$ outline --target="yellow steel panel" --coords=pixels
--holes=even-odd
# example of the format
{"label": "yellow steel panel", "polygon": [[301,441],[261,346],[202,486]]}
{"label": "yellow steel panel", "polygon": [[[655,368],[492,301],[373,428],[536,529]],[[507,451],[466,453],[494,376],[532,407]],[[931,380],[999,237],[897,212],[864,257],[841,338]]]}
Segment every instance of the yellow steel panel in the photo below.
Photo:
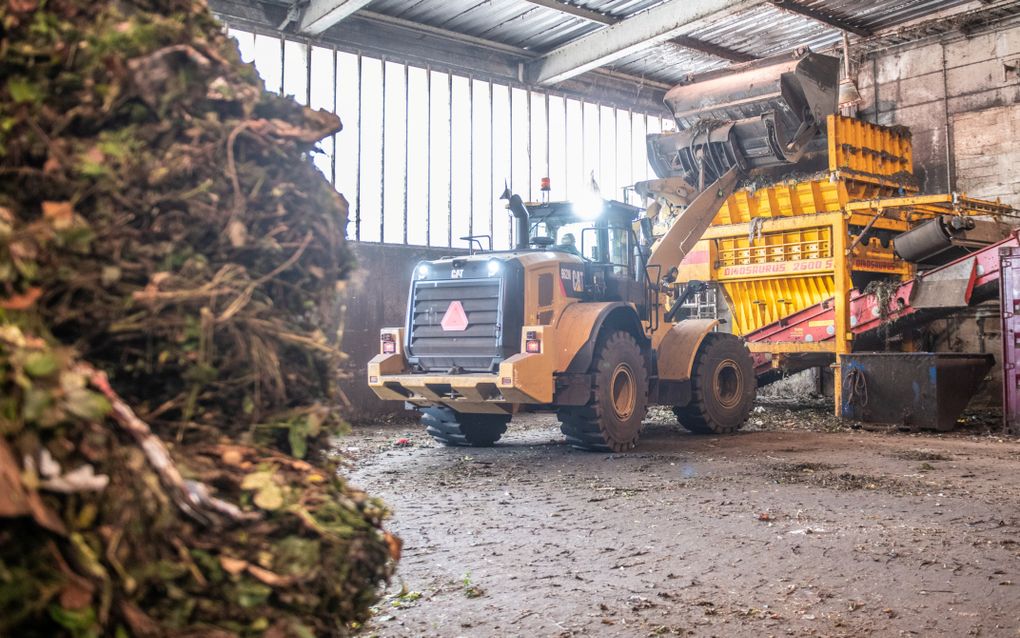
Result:
{"label": "yellow steel panel", "polygon": [[829,146],[829,169],[862,181],[883,185],[900,185],[907,190],[916,191],[912,183],[912,144],[909,131],[901,127],[886,127],[851,118],[834,115],[827,119]]}
{"label": "yellow steel panel", "polygon": [[753,191],[745,189],[737,191],[724,202],[713,221],[713,226],[751,222],[755,218],[776,218],[837,211],[849,200],[845,184],[840,180],[832,181],[825,177],[820,179],[792,182],[783,182],[760,188]]}
{"label": "yellow steel panel", "polygon": [[816,275],[745,280],[733,280],[720,282],[731,309],[734,333],[740,335],[751,332],[791,314],[820,303],[833,296],[833,274],[816,274]]}

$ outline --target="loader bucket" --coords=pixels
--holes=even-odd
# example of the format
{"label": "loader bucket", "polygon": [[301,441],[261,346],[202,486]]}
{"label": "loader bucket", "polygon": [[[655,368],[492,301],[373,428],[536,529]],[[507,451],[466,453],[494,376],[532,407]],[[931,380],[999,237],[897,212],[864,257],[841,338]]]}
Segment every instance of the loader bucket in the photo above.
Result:
{"label": "loader bucket", "polygon": [[838,58],[808,52],[800,54],[779,56],[747,64],[735,72],[720,72],[701,77],[697,81],[675,87],[666,94],[665,103],[674,116],[679,132],[648,136],[649,159],[660,178],[680,176],[693,185],[698,184],[703,187],[736,165],[743,171],[797,163],[810,146],[824,146],[824,124],[826,117],[836,112],[840,66]]}

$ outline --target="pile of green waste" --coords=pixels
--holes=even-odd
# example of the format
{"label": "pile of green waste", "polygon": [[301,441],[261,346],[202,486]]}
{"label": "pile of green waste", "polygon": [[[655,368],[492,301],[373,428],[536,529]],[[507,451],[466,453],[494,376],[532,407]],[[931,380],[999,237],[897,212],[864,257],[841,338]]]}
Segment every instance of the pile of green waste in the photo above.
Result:
{"label": "pile of green waste", "polygon": [[319,140],[340,130],[339,119],[268,93],[202,2],[179,0],[0,0],[0,636],[338,635],[366,617],[378,586],[389,577],[400,543],[383,530],[384,506],[342,482],[324,449],[341,422],[335,408],[344,279],[353,264],[344,240],[348,205],[317,172],[309,158]]}

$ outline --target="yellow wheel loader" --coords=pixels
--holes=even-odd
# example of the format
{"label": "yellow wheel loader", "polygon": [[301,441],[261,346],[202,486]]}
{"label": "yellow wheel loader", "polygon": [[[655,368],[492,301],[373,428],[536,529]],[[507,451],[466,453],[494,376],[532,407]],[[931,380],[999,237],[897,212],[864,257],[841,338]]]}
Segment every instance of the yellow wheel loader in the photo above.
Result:
{"label": "yellow wheel loader", "polygon": [[368,384],[380,398],[404,402],[421,413],[421,422],[435,439],[447,445],[487,446],[498,441],[514,415],[523,410],[556,412],[568,442],[580,449],[622,451],[635,447],[649,404],[672,406],[679,422],[694,432],[721,433],[737,430],[747,419],[757,388],[750,354],[739,338],[717,330],[717,320],[676,320],[685,296],[698,289],[697,282],[676,282],[676,269],[744,176],[805,161],[815,149],[825,149],[824,121],[836,108],[839,60],[807,52],[753,63],[735,74],[718,75],[672,89],[666,98],[680,131],[648,137],[649,158],[660,179],[636,185],[640,193],[655,200],[647,213],[653,216],[668,207],[678,214],[666,233],[653,242],[647,217],[637,208],[613,201],[528,204],[508,191],[503,194],[515,219],[516,247],[510,251],[480,252],[418,263],[413,274],[405,326],[381,330],[380,353],[368,364]]}

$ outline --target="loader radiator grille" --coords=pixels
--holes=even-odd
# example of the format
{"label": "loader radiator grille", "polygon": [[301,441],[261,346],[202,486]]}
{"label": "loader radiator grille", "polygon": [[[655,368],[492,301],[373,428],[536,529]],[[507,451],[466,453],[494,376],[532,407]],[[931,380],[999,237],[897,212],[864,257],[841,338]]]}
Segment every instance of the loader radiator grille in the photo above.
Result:
{"label": "loader radiator grille", "polygon": [[[503,313],[502,308],[503,280],[499,278],[482,279],[419,281],[414,282],[410,303],[409,317],[408,354],[425,371],[440,373],[453,369],[462,369],[467,372],[485,372],[497,370],[499,364],[508,354],[503,346]],[[459,302],[468,320],[463,330],[443,328],[443,319],[455,302]]]}

